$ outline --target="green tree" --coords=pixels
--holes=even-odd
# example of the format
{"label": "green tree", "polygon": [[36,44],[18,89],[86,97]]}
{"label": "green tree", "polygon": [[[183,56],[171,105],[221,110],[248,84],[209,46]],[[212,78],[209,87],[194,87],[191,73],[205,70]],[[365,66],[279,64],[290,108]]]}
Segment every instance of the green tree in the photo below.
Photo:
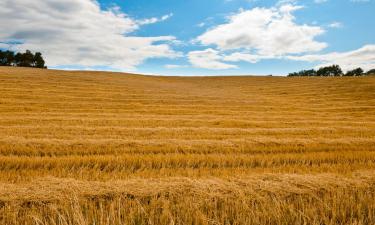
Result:
{"label": "green tree", "polygon": [[375,69],[372,69],[368,71],[367,70],[366,75],[375,75]]}
{"label": "green tree", "polygon": [[6,66],[13,66],[14,60],[14,52],[10,51],[6,51]]}
{"label": "green tree", "polygon": [[21,66],[24,67],[35,67],[34,62],[34,55],[30,50],[26,50],[26,52],[22,54]]}
{"label": "green tree", "polygon": [[343,73],[339,65],[333,65],[331,66],[323,67],[318,70],[317,72],[317,76],[342,76],[343,74]]}
{"label": "green tree", "polygon": [[304,70],[297,72],[291,73],[288,75],[289,77],[300,76],[316,76],[316,71],[313,69],[309,70]]}
{"label": "green tree", "polygon": [[359,68],[356,68],[356,69],[349,71],[344,75],[347,76],[360,76],[364,75],[364,73],[363,69]]}
{"label": "green tree", "polygon": [[1,49],[0,51],[0,66],[5,66],[5,62],[6,56],[5,51],[4,53]]}
{"label": "green tree", "polygon": [[45,66],[45,62],[40,52],[35,53],[35,56],[31,51],[27,50],[24,54],[19,52],[16,54],[12,51],[4,51],[0,50],[0,66],[14,66],[27,67],[48,68]]}
{"label": "green tree", "polygon": [[14,58],[14,65],[17,66],[22,66],[23,54],[21,53],[17,53]]}
{"label": "green tree", "polygon": [[34,56],[34,66],[37,68],[46,68],[44,59],[43,58],[41,53],[40,52],[36,52]]}

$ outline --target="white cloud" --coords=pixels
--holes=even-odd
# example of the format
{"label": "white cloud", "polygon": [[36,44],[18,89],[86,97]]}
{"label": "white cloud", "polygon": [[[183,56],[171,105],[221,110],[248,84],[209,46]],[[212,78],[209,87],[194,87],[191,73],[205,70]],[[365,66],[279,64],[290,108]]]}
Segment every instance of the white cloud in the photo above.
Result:
{"label": "white cloud", "polygon": [[365,70],[375,69],[375,45],[366,45],[356,50],[345,52],[336,52],[325,54],[318,54],[298,56],[289,56],[286,58],[293,60],[313,62],[317,62],[320,63],[317,68],[328,65],[336,64],[340,65],[343,69],[345,71],[360,67]]}
{"label": "white cloud", "polygon": [[165,68],[170,69],[187,68],[189,66],[185,65],[180,65],[172,64],[168,64],[164,66]]}
{"label": "white cloud", "polygon": [[226,69],[237,68],[237,66],[235,65],[229,64],[222,62],[223,55],[220,55],[219,51],[210,48],[202,51],[192,51],[188,53],[188,57],[189,61],[193,66],[198,68],[213,69],[219,70],[222,69]]}
{"label": "white cloud", "polygon": [[163,16],[159,18],[155,17],[145,19],[137,21],[137,22],[139,25],[143,25],[152,24],[160,22],[167,20],[173,16],[172,12],[171,14],[168,14]]}
{"label": "white cloud", "polygon": [[122,70],[134,69],[138,65],[148,58],[163,57],[175,57],[180,55],[170,48],[170,43],[176,39],[171,36],[149,37],[137,37],[131,36],[131,32],[136,31],[141,25],[167,20],[171,15],[167,15],[160,18],[154,18],[138,21],[133,19],[121,12],[118,7],[106,10],[101,9],[98,3],[93,0],[0,0],[0,42],[8,42],[14,40],[22,41],[21,45],[14,45],[12,49],[23,51],[27,49],[34,51],[41,51],[45,56],[48,66],[59,66],[64,65],[68,67],[78,65],[84,67],[104,66]]}
{"label": "white cloud", "polygon": [[204,22],[200,22],[202,23],[197,24],[197,27],[202,27],[206,26],[206,23]]}
{"label": "white cloud", "polygon": [[238,52],[236,52],[229,55],[224,56],[223,59],[224,61],[233,62],[246,61],[244,62],[255,63],[257,62],[264,57],[261,56],[247,53]]}
{"label": "white cloud", "polygon": [[[303,8],[293,4],[294,0],[280,0],[276,7],[270,8],[256,8],[249,10],[241,10],[228,18],[228,22],[214,27],[198,37],[195,41],[207,46],[215,46],[216,49],[209,48],[203,51],[194,51],[189,54],[189,60],[193,66],[210,69],[214,69],[237,68],[233,63],[241,61],[251,63],[255,63],[265,59],[283,59],[312,62],[317,64],[317,68],[328,65],[339,64],[345,71],[360,67],[365,70],[369,70],[375,68],[375,45],[368,45],[356,50],[345,52],[337,52],[322,54],[317,53],[324,49],[327,45],[326,43],[317,41],[316,37],[324,32],[323,28],[315,25],[297,24],[293,15],[294,11]],[[339,28],[343,27],[342,23],[338,22],[333,22],[326,27],[335,28]]]}
{"label": "white cloud", "polygon": [[342,23],[338,22],[333,22],[327,26],[331,27],[329,28],[342,28],[343,27]]}
{"label": "white cloud", "polygon": [[228,22],[217,26],[209,30],[197,38],[197,41],[204,45],[213,45],[222,50],[245,49],[255,51],[257,55],[282,55],[294,53],[316,52],[325,48],[327,44],[322,42],[316,41],[315,38],[325,32],[321,27],[302,24],[297,24],[292,13],[303,7],[290,4],[285,4],[275,8],[256,8],[249,10],[243,10],[234,15],[230,16]]}
{"label": "white cloud", "polygon": [[255,63],[263,59],[267,59],[282,58],[286,55],[316,52],[320,51],[328,45],[322,42],[316,41],[315,37],[325,32],[321,27],[302,24],[297,24],[292,13],[303,7],[293,4],[294,0],[283,0],[278,2],[277,7],[267,8],[256,8],[249,10],[241,10],[237,13],[229,17],[227,22],[212,28],[196,38],[195,42],[207,46],[214,45],[217,49],[210,48],[203,51],[195,51],[189,53],[189,59],[193,66],[210,69],[235,68],[238,66],[225,62],[236,62],[243,61],[251,63]]}

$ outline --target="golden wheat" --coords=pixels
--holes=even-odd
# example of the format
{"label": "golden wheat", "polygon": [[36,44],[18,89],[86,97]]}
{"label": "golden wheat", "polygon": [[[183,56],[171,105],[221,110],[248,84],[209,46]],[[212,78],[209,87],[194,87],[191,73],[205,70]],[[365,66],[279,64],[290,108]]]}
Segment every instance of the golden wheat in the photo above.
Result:
{"label": "golden wheat", "polygon": [[280,77],[156,77],[116,73],[88,72],[75,72],[1,67],[0,72],[0,224],[14,225],[25,224],[91,225],[106,224],[375,224],[375,77],[307,77],[288,78]]}

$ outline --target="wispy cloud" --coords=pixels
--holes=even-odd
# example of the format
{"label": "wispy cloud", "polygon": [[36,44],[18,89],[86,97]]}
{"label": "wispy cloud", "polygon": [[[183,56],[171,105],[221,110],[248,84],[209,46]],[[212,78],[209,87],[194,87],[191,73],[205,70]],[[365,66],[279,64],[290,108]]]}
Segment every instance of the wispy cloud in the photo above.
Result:
{"label": "wispy cloud", "polygon": [[145,19],[141,20],[139,20],[138,19],[137,24],[142,25],[152,24],[160,22],[167,20],[173,16],[173,14],[171,13],[166,15],[165,15],[159,18],[155,17]]}
{"label": "wispy cloud", "polygon": [[333,22],[329,24],[328,27],[333,28],[342,28],[343,26],[343,24],[339,22]]}

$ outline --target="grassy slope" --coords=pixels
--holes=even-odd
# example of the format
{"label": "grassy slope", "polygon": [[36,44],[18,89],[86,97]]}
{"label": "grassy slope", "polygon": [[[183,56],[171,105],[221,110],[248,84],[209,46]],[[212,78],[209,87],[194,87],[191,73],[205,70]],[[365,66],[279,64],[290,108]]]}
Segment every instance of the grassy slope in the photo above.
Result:
{"label": "grassy slope", "polygon": [[113,73],[71,72],[0,67],[0,222],[7,224],[34,224],[36,220],[43,224],[94,224],[122,224],[126,222],[130,224],[216,224],[301,223],[346,224],[375,223],[375,169],[375,77],[322,78],[242,77],[153,77]]}

